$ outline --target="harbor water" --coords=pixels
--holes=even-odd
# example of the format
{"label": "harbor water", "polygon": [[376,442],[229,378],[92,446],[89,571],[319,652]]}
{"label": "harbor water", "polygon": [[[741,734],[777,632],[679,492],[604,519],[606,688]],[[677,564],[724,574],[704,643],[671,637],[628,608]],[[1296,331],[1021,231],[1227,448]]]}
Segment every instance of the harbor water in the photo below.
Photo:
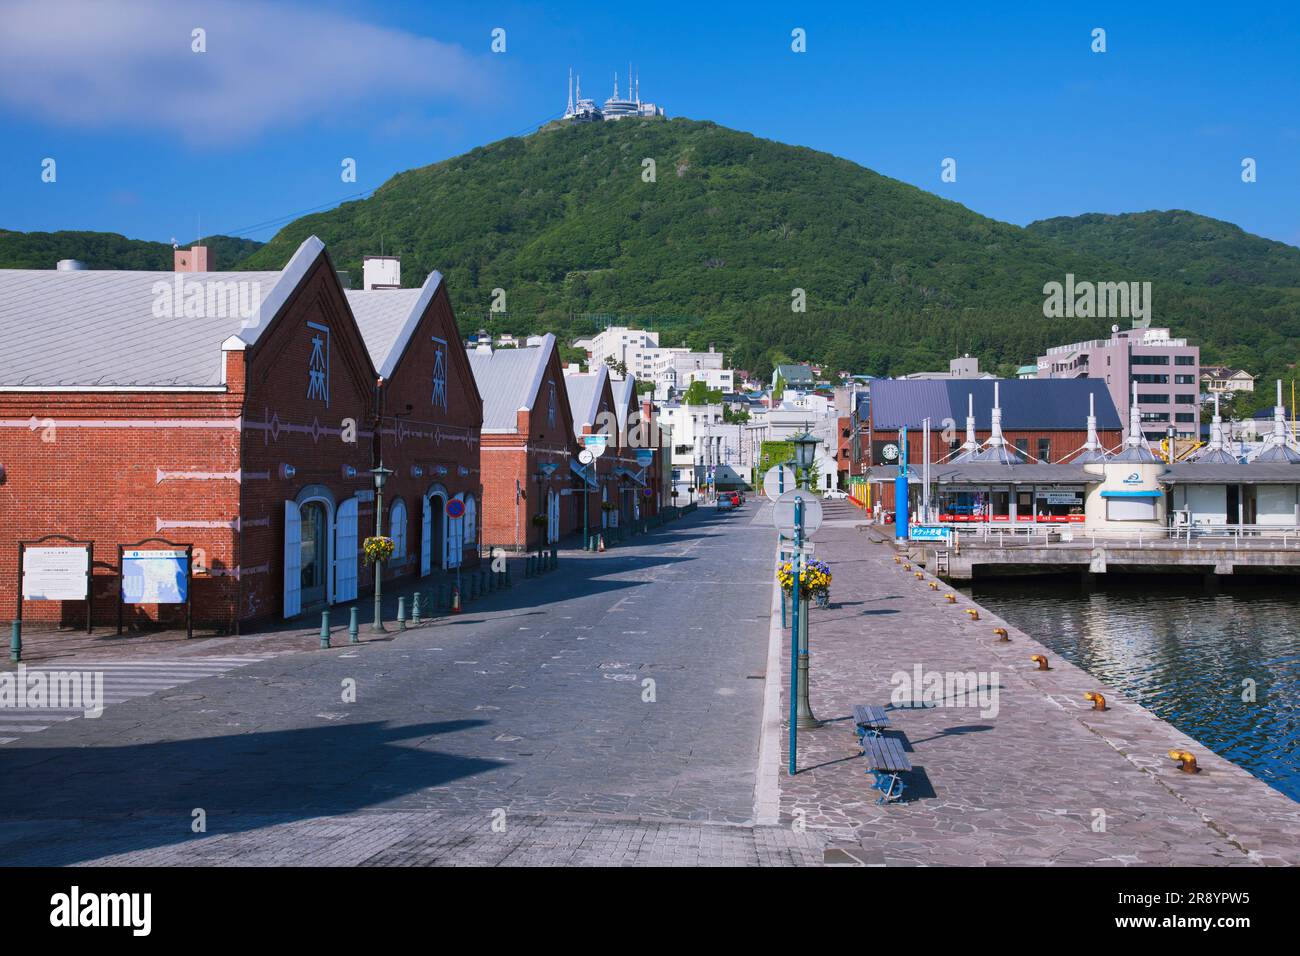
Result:
{"label": "harbor water", "polygon": [[1241,579],[1225,583],[1218,594],[1206,593],[1200,577],[1138,576],[1107,578],[1093,593],[1083,593],[1076,578],[1002,579],[976,582],[969,591],[974,599],[1115,690],[1131,698],[1205,746],[1300,802],[1300,581],[1284,577]]}

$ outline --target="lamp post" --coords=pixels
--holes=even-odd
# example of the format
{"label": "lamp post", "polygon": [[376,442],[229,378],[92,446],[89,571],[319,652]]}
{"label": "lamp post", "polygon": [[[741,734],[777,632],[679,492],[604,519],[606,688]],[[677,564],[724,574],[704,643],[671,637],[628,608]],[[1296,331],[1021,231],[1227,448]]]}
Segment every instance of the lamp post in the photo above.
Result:
{"label": "lamp post", "polygon": [[[375,491],[375,538],[382,537],[383,490],[387,477],[393,473],[381,463],[370,471],[373,476]],[[374,565],[375,584],[374,589],[374,618],[371,628],[373,632],[385,632],[382,617],[382,582],[383,560],[375,560]]]}
{"label": "lamp post", "polygon": [[[797,634],[797,680],[795,721],[800,729],[809,729],[821,726],[821,722],[816,719],[810,708],[809,683],[809,649],[808,628],[809,606],[802,594],[800,569],[803,563],[803,511],[802,502],[797,502],[795,521],[795,551],[794,558],[796,570],[792,592],[793,618],[793,625]],[[814,460],[818,439],[806,431],[792,440],[795,447],[795,463],[798,469],[800,487],[808,490],[810,469]]]}
{"label": "lamp post", "polygon": [[795,461],[798,471],[798,479],[800,487],[807,488],[810,476],[810,470],[815,458],[815,451],[819,440],[806,431],[792,439],[795,449]]}

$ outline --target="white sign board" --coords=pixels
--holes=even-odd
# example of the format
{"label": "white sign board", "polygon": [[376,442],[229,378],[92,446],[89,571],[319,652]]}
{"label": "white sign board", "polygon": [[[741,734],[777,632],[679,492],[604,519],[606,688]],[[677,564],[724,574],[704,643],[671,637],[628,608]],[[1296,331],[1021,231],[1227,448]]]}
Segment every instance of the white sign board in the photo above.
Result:
{"label": "white sign board", "polygon": [[580,463],[584,465],[589,465],[594,461],[596,456],[590,449],[584,448],[579,453],[578,458]]}
{"label": "white sign board", "polygon": [[797,483],[793,469],[783,465],[777,465],[770,468],[764,476],[763,485],[764,494],[771,500],[776,501],[783,493],[797,489]]}
{"label": "white sign board", "polygon": [[599,457],[603,454],[606,449],[608,441],[608,435],[603,434],[582,435],[583,446],[588,450],[592,452],[594,456]]}
{"label": "white sign board", "polygon": [[805,539],[815,533],[822,523],[822,507],[820,499],[811,491],[804,489],[799,489],[786,492],[776,500],[773,510],[773,524],[784,537],[794,537],[795,502],[800,500],[803,504],[803,521],[802,534]]}
{"label": "white sign board", "polygon": [[122,553],[122,601],[131,604],[184,604],[187,597],[187,553],[183,550],[130,550]]}
{"label": "white sign board", "polygon": [[63,547],[31,547],[23,549],[22,594],[24,600],[85,600],[87,596],[89,553],[85,546]]}

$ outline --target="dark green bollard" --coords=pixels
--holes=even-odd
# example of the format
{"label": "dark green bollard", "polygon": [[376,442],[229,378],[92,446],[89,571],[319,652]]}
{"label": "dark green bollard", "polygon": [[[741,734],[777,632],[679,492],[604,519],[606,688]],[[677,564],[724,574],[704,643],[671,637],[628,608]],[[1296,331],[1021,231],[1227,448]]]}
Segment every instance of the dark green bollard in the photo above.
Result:
{"label": "dark green bollard", "polygon": [[353,606],[350,612],[349,626],[348,628],[350,644],[359,644],[359,611],[357,607]]}
{"label": "dark green bollard", "polygon": [[422,612],[421,603],[421,595],[419,590],[415,590],[413,597],[412,624],[418,627],[421,623],[421,616]]}
{"label": "dark green bollard", "polygon": [[328,609],[322,611],[320,631],[320,649],[326,649],[330,648],[330,613]]}
{"label": "dark green bollard", "polygon": [[398,600],[397,617],[397,625],[399,630],[405,630],[407,625],[406,620],[406,615],[405,596],[399,596]]}
{"label": "dark green bollard", "polygon": [[12,663],[17,663],[21,661],[22,644],[21,631],[21,622],[17,620],[12,622],[11,635],[10,658]]}

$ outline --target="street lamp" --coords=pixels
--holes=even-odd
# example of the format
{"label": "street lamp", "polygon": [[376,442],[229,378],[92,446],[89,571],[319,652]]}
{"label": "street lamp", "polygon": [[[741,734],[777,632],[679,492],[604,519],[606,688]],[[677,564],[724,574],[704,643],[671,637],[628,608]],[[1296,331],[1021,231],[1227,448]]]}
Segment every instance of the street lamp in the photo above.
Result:
{"label": "street lamp", "polygon": [[798,469],[800,487],[807,487],[809,473],[814,461],[816,448],[819,441],[816,437],[805,431],[801,434],[794,437],[792,441],[795,447],[795,462]]}
{"label": "street lamp", "polygon": [[[383,490],[387,477],[394,473],[389,469],[385,468],[381,461],[379,465],[371,470],[374,482],[376,503],[375,510],[375,538],[382,537]],[[382,582],[383,560],[375,560],[374,565],[375,582],[374,589],[374,618],[371,629],[375,632],[384,632],[381,604],[382,600]]]}

